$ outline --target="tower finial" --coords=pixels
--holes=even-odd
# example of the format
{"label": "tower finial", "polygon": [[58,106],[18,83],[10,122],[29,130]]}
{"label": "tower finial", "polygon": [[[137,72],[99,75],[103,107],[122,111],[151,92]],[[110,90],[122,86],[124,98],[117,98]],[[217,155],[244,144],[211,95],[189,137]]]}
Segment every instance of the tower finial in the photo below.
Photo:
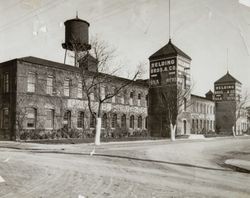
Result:
{"label": "tower finial", "polygon": [[78,19],[78,11],[76,11],[76,19]]}
{"label": "tower finial", "polygon": [[228,55],[228,47],[227,49],[227,73],[229,73],[229,68],[228,61],[229,63],[228,58],[229,58]]}
{"label": "tower finial", "polygon": [[171,0],[169,0],[169,39],[171,42],[171,15],[170,11],[171,7]]}

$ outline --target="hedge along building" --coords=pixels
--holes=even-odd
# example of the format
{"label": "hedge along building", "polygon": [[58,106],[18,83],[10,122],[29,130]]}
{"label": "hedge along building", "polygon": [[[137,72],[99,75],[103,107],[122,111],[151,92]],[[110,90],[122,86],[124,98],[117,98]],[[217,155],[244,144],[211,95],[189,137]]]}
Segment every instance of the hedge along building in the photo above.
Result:
{"label": "hedge along building", "polygon": [[[1,114],[1,122],[0,137],[6,139],[17,139],[22,134],[27,132],[48,133],[62,128],[66,126],[67,128],[82,131],[93,131],[95,126],[95,121],[88,110],[86,97],[83,93],[79,84],[81,81],[80,68],[55,62],[34,57],[25,57],[5,62],[0,64],[1,82],[1,92],[0,96]],[[142,130],[147,128],[147,103],[148,83],[145,81],[135,81],[132,85],[128,87],[119,95],[111,99],[103,105],[103,112],[102,132],[112,132],[119,128],[127,129],[130,134],[137,130]],[[114,87],[118,84],[129,80],[111,75],[112,83],[107,86]],[[93,103],[95,103],[95,96],[93,95]]]}
{"label": "hedge along building", "polygon": [[150,67],[149,107],[148,111],[149,117],[149,129],[152,136],[170,137],[170,123],[176,124],[177,128],[177,134],[190,134],[191,122],[191,114],[189,106],[191,98],[190,91],[191,87],[190,76],[190,70],[191,58],[181,50],[174,45],[170,39],[167,45],[166,45],[149,57]]}

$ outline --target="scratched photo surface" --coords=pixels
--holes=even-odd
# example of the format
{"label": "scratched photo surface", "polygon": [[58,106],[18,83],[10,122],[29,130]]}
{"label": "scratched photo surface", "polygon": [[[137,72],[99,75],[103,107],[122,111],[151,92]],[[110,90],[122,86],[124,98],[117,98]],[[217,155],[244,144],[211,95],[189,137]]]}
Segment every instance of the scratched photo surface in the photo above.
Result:
{"label": "scratched photo surface", "polygon": [[87,198],[94,197],[154,197],[250,197],[250,5],[250,0],[58,0],[0,0],[0,186],[0,196],[5,198],[26,197],[30,198],[65,197]]}

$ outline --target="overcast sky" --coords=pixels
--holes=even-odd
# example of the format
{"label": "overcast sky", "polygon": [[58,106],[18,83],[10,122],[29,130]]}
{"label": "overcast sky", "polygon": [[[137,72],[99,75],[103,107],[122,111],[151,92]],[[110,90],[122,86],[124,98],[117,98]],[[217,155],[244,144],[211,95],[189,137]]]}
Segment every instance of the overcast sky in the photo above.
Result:
{"label": "overcast sky", "polygon": [[[117,49],[118,58],[124,66],[121,71],[121,75],[126,75],[128,71],[132,74],[139,62],[148,61],[148,57],[167,43],[169,38],[168,29],[168,0],[162,0],[50,0],[0,0],[0,41],[1,45],[0,52],[0,62],[19,57],[28,56],[34,56],[59,62],[63,62],[64,54],[64,50],[60,47],[64,40],[64,21],[75,17],[77,9],[80,18],[87,20],[90,24],[90,36],[98,35],[103,40],[107,41],[109,44]],[[242,89],[250,91],[250,0],[171,0],[172,36],[172,42],[192,58],[191,73],[195,85],[193,93],[203,95],[210,89],[213,89],[213,82],[227,72],[227,47],[229,50],[229,70],[232,75],[244,84]],[[148,78],[148,74],[144,78]]]}

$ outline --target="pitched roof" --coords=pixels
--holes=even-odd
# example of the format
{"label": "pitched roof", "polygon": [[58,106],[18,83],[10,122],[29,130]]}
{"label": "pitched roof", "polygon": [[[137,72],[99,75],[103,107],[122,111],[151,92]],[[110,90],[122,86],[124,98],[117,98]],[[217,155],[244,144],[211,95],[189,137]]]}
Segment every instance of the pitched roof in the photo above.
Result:
{"label": "pitched roof", "polygon": [[205,95],[213,94],[213,93],[210,89]]}
{"label": "pitched roof", "polygon": [[[31,56],[26,57],[18,58],[17,59],[17,60],[26,62],[40,65],[57,68],[65,70],[74,71],[79,72],[80,70],[79,68],[74,66],[61,63],[48,60],[35,57]],[[113,75],[107,74],[100,72],[99,74],[104,76],[108,76],[115,79],[125,81],[131,81],[131,79],[129,79]],[[140,85],[148,87],[148,79],[144,79],[146,80],[136,81],[133,82],[137,85]],[[89,73],[90,74],[96,73],[92,71],[88,71]]]}
{"label": "pitched roof", "polygon": [[171,41],[171,38],[168,43],[163,47],[156,52],[148,58],[150,59],[150,60],[155,58],[159,58],[167,56],[175,56],[179,55],[183,57],[189,59],[187,60],[192,60],[190,56],[189,56],[180,49],[174,45]]}
{"label": "pitched roof", "polygon": [[236,82],[241,84],[241,82],[239,81],[230,74],[229,74],[228,70],[227,73],[222,77],[216,81],[215,80],[215,84],[220,83],[226,83],[231,82],[235,83]]}

